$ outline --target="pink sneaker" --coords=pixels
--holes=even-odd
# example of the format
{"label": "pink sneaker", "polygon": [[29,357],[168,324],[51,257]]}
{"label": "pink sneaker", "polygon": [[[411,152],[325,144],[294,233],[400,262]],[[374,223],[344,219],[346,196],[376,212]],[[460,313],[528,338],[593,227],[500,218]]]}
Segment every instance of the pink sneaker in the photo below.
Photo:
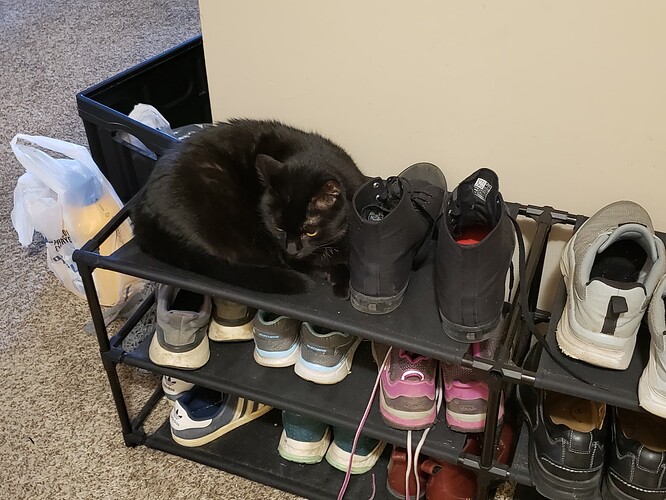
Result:
{"label": "pink sneaker", "polygon": [[[486,381],[479,379],[478,375],[470,368],[447,364],[441,364],[444,378],[444,393],[446,404],[446,423],[454,431],[466,433],[474,433],[483,432],[485,427],[489,389]],[[476,343],[472,345],[472,350],[475,356],[486,358],[485,343]],[[504,411],[503,395],[500,401],[498,424],[502,422]]]}
{"label": "pink sneaker", "polygon": [[437,375],[438,361],[427,357],[400,349],[393,348],[380,377],[381,394],[380,399],[380,412],[385,423],[394,428],[408,430],[424,429],[431,426],[435,420],[437,412],[436,401]]}

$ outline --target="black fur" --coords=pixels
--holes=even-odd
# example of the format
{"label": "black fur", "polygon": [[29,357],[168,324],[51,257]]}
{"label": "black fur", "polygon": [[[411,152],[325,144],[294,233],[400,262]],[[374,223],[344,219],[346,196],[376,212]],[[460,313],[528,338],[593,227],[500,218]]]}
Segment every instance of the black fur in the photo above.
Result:
{"label": "black fur", "polygon": [[141,199],[132,211],[134,233],[142,250],[165,262],[232,284],[267,292],[282,293],[300,293],[307,288],[310,275],[322,274],[329,278],[337,296],[346,297],[348,293],[348,244],[347,223],[351,198],[365,178],[345,151],[320,135],[304,132],[278,122],[237,119],[202,130],[179,144],[177,148],[160,159],[150,177]]}

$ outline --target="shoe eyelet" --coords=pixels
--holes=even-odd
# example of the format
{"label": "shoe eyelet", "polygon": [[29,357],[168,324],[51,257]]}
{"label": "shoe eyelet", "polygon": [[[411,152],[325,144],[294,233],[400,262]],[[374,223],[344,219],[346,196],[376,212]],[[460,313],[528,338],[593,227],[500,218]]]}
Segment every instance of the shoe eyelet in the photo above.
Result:
{"label": "shoe eyelet", "polygon": [[380,187],[380,183],[377,181],[376,180],[373,184],[373,188],[377,189],[378,188]]}

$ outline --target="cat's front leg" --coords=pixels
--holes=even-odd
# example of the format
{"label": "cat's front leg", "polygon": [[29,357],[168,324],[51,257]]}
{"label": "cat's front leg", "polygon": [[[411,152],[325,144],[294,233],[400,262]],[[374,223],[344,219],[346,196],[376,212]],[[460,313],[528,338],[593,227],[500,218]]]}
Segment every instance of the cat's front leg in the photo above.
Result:
{"label": "cat's front leg", "polygon": [[334,265],[328,270],[327,277],[329,282],[332,286],[333,290],[335,296],[343,300],[347,300],[349,297],[349,284],[350,274],[348,265],[344,263],[339,263]]}

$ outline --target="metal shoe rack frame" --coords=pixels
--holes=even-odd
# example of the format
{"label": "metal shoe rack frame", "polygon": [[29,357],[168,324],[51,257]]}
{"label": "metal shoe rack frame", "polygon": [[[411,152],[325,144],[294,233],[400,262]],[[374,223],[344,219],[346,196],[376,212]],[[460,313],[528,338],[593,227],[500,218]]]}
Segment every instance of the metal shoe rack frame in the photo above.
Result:
{"label": "metal shoe rack frame", "polygon": [[[550,364],[544,373],[527,371],[520,367],[530,344],[530,334],[523,321],[520,300],[514,299],[510,305],[503,339],[493,359],[481,359],[468,354],[468,346],[450,340],[441,330],[435,304],[432,259],[413,273],[403,304],[393,313],[379,317],[366,315],[354,310],[349,303],[335,299],[326,284],[318,284],[305,296],[270,295],[228,285],[166,265],[143,254],[133,240],[109,256],[98,254],[99,245],[128,217],[134,197],[99,233],[74,255],[84,286],[103,362],[117,410],[126,446],[144,445],[178,455],[309,498],[336,498],[344,474],[324,463],[306,466],[283,461],[276,452],[280,428],[279,412],[273,412],[202,447],[186,448],[174,443],[170,436],[168,418],[159,430],[149,434],[144,431],[144,422],[163,395],[160,383],[136,416],[130,416],[117,370],[118,364],[126,364],[250,398],[280,408],[316,417],[330,424],[355,429],[359,423],[377,373],[366,345],[359,349],[350,374],[343,382],[330,386],[318,386],[295,377],[292,370],[261,367],[252,361],[253,343],[218,344],[211,342],[211,360],[199,370],[185,371],[153,365],[148,356],[149,338],[133,352],[126,352],[120,344],[154,303],[154,295],[149,297],[113,337],[109,339],[92,274],[97,267],[232,300],[358,335],[364,338],[404,348],[446,362],[459,364],[487,374],[490,389],[482,452],[480,456],[462,453],[466,435],[450,431],[444,422],[443,409],[422,450],[423,454],[474,470],[478,476],[477,499],[486,499],[499,480],[508,479],[529,487],[531,483],[527,462],[527,433],[519,431],[513,462],[507,466],[494,461],[495,444],[498,437],[498,412],[502,391],[509,405],[515,384],[530,384],[544,387],[555,384],[561,392],[583,392],[590,398],[589,387],[573,384],[567,374]],[[554,224],[577,225],[583,218],[550,208],[509,203],[512,216],[534,219],[536,226],[526,263],[526,271],[517,286],[528,286],[530,308],[537,323],[549,322],[551,313],[535,309],[549,235]],[[375,498],[383,498],[389,449],[370,473],[353,477],[346,498],[369,498],[377,482]],[[381,421],[377,400],[364,428],[365,434],[405,447],[407,433],[387,426]],[[537,493],[530,489],[527,498],[537,498]],[[560,377],[547,381],[553,373]]]}

